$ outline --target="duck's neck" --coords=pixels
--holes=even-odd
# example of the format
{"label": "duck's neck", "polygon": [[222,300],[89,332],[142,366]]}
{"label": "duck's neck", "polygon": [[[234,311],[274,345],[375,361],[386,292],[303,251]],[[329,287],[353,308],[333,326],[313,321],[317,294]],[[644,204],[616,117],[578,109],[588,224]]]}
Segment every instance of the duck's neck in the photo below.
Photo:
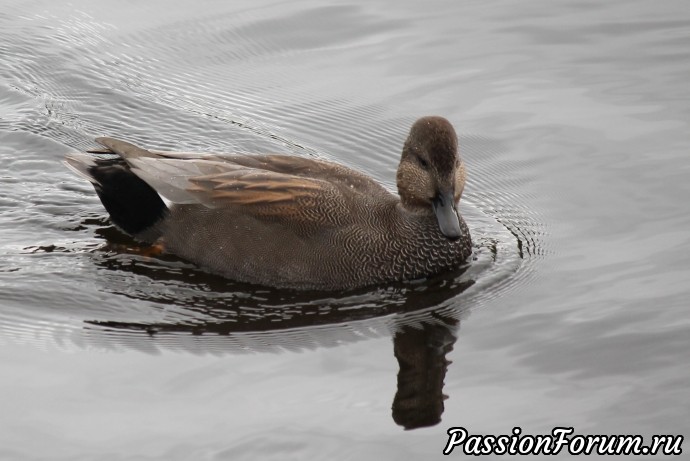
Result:
{"label": "duck's neck", "polygon": [[432,207],[427,204],[421,204],[414,202],[407,201],[401,197],[397,205],[401,211],[405,213],[410,214],[417,216],[433,216],[433,211]]}

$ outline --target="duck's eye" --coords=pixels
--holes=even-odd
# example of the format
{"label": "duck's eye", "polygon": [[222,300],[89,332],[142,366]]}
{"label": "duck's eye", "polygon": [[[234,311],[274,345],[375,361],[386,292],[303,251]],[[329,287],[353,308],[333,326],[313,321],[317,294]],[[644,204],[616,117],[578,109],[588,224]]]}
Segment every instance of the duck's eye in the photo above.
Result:
{"label": "duck's eye", "polygon": [[428,169],[428,163],[425,159],[421,157],[417,157],[420,164],[424,169]]}

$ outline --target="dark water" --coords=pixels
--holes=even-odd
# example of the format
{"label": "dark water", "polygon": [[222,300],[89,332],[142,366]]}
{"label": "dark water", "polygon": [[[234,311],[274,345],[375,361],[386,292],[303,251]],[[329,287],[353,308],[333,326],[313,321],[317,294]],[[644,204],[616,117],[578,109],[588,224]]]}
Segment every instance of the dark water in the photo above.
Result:
{"label": "dark water", "polygon": [[[690,434],[689,299],[690,291],[690,181],[690,11],[684,2],[563,2],[559,3],[435,2],[93,2],[79,1],[64,5],[51,2],[5,2],[0,10],[0,238],[0,459],[430,459],[441,456],[449,426],[463,426],[473,433],[508,434],[515,425],[532,434],[548,434],[553,426],[574,426],[578,434]],[[412,121],[425,114],[442,114],[455,124],[470,177],[461,208],[475,239],[474,259],[466,271],[433,280],[341,294],[283,292],[239,285],[207,274],[174,257],[142,257],[133,242],[113,229],[89,184],[72,175],[60,162],[66,152],[92,147],[95,135],[117,136],[154,148],[230,152],[279,152],[335,160],[365,171],[392,188],[401,145]]]}

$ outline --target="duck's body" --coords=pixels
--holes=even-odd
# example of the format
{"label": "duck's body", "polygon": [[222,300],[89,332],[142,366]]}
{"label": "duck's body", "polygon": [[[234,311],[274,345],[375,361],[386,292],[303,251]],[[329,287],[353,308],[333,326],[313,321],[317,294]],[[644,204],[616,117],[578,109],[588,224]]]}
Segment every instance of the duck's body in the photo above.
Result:
{"label": "duck's body", "polygon": [[[115,224],[141,241],[161,245],[167,251],[234,280],[276,287],[329,290],[346,289],[381,283],[425,277],[460,267],[472,252],[468,228],[454,207],[464,187],[464,168],[457,155],[454,131],[452,142],[445,136],[450,124],[443,119],[430,117],[419,120],[430,127],[440,124],[439,142],[422,147],[412,133],[406,144],[409,156],[426,155],[417,159],[427,165],[406,164],[405,152],[398,172],[399,198],[366,175],[336,163],[281,155],[213,155],[149,151],[118,140],[100,137],[97,141],[119,157],[106,158],[85,154],[71,154],[67,163],[91,181]],[[413,150],[431,146],[432,152],[438,143],[442,152],[422,154]],[[425,170],[432,179],[438,173],[439,181],[425,181],[417,170]],[[449,175],[436,171],[450,165]],[[173,203],[169,206],[162,201],[160,195]]]}

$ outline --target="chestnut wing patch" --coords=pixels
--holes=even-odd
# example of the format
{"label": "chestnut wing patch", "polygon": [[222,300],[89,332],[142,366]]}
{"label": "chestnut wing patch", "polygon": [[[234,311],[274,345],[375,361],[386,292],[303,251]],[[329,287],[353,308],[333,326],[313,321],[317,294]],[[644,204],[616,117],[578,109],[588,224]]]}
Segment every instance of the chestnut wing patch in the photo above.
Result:
{"label": "chestnut wing patch", "polygon": [[[261,169],[262,162],[256,158],[240,156],[222,159],[216,156],[203,158],[141,157],[128,160],[134,173],[141,177],[163,196],[174,203],[188,204],[195,203],[211,208],[230,207],[239,207],[238,211],[251,214],[261,218],[274,218],[337,224],[342,216],[345,200],[340,189],[326,179],[316,178]],[[305,164],[299,170],[304,173]]]}

